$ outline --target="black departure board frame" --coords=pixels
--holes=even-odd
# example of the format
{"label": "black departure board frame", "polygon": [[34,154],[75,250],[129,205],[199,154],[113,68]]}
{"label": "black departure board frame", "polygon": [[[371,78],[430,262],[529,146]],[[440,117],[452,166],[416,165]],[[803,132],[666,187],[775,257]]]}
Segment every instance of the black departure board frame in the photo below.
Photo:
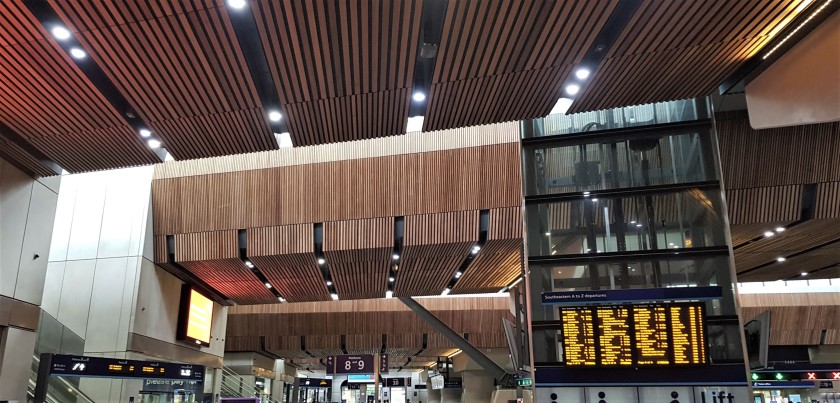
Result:
{"label": "black departure board frame", "polygon": [[[563,351],[563,362],[567,367],[582,368],[638,368],[704,366],[709,364],[707,327],[705,319],[705,304],[700,302],[688,303],[664,303],[601,305],[559,307],[559,313],[563,323],[561,330],[561,340]],[[663,348],[660,343],[641,345],[638,317],[639,312],[646,309],[652,310],[649,320],[657,320],[664,321],[658,329],[664,334],[664,340],[667,345]],[[689,326],[691,330],[681,338],[690,346],[689,350],[694,357],[685,362],[680,362],[685,357],[678,357],[675,341],[680,339],[674,326]],[[613,323],[611,335],[620,340],[618,347],[609,348],[604,343],[611,343],[605,338],[602,319],[609,319]],[[578,342],[573,345],[570,333],[576,326],[584,333],[577,336]],[[569,358],[570,351],[577,353],[585,352],[584,357]],[[688,318],[675,319],[673,314],[688,315]],[[644,354],[645,349],[650,349],[651,353],[657,353],[657,346],[659,354]],[[626,315],[626,325],[621,327],[622,318]],[[610,319],[603,312],[611,312]],[[657,332],[655,323],[652,332]],[[695,320],[692,324],[685,321]],[[571,324],[569,320],[578,320]],[[587,331],[591,328],[591,336]],[[656,340],[662,340],[661,336]]]}

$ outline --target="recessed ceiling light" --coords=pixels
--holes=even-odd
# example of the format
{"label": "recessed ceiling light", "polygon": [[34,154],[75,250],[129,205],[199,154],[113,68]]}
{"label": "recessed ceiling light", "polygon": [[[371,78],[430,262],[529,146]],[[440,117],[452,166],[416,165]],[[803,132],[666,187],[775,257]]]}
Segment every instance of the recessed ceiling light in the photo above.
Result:
{"label": "recessed ceiling light", "polygon": [[252,262],[250,261],[245,261],[245,265],[250,268],[253,268],[254,266]]}
{"label": "recessed ceiling light", "polygon": [[775,260],[777,260],[777,262],[783,262],[787,259],[784,257],[779,257]]}
{"label": "recessed ceiling light", "polygon": [[447,287],[447,288],[444,289],[441,295],[448,295],[450,293],[451,289]]}
{"label": "recessed ceiling light", "polygon": [[808,274],[807,272],[803,272],[802,271],[801,276],[807,276]]}
{"label": "recessed ceiling light", "polygon": [[556,114],[566,114],[573,102],[573,100],[565,97],[560,97],[552,109],[549,114],[551,115]]}
{"label": "recessed ceiling light", "polygon": [[70,51],[71,56],[76,59],[84,59],[87,55],[87,53],[83,50],[79,48],[72,48]]}
{"label": "recessed ceiling light", "polygon": [[150,148],[155,149],[159,148],[161,146],[161,142],[155,139],[149,139],[147,143]]}
{"label": "recessed ceiling light", "polygon": [[327,280],[326,283],[327,286],[332,286],[333,283],[331,282],[333,281]]}
{"label": "recessed ceiling light", "polygon": [[597,202],[598,200],[598,198],[594,198],[593,197],[592,202]]}
{"label": "recessed ceiling light", "polygon": [[637,227],[641,227],[644,226],[640,223],[637,223],[636,226]]}
{"label": "recessed ceiling light", "polygon": [[630,221],[630,224],[635,224],[636,222],[637,221],[634,220]]}
{"label": "recessed ceiling light", "polygon": [[397,255],[396,253],[392,255],[393,260],[399,260],[400,257],[398,253]]}
{"label": "recessed ceiling light", "polygon": [[764,234],[765,237],[770,237],[774,235],[774,232],[770,231],[766,231]]}
{"label": "recessed ceiling light", "polygon": [[586,196],[590,195],[590,192],[589,191],[585,191],[584,190],[583,195]]}
{"label": "recessed ceiling light", "polygon": [[576,84],[569,84],[571,85],[567,85],[565,89],[568,94],[570,95],[574,95],[578,93],[580,89],[580,86]]}
{"label": "recessed ceiling light", "polygon": [[386,290],[386,298],[393,298],[393,291],[388,290],[387,292]]}
{"label": "recessed ceiling light", "polygon": [[426,95],[424,93],[420,92],[416,92],[412,95],[412,99],[417,102],[421,102],[425,100],[426,99]]}
{"label": "recessed ceiling light", "polygon": [[247,2],[246,0],[228,0],[227,3],[231,8],[238,9],[242,9],[246,6]]}
{"label": "recessed ceiling light", "polygon": [[280,112],[276,111],[271,111],[268,116],[270,120],[274,122],[278,122],[282,119],[282,115]]}
{"label": "recessed ceiling light", "polygon": [[584,80],[590,76],[590,72],[589,70],[584,68],[580,68],[575,72],[575,76],[579,79]]}
{"label": "recessed ceiling light", "polygon": [[326,261],[322,258],[318,258],[317,261],[317,262],[319,265],[323,265],[325,262]]}
{"label": "recessed ceiling light", "polygon": [[455,277],[456,279],[461,277],[462,276],[462,272],[460,271],[459,271],[455,273]]}
{"label": "recessed ceiling light", "polygon": [[147,129],[142,129],[138,132],[142,136],[140,137],[146,138],[150,137],[152,134],[152,132]]}
{"label": "recessed ceiling light", "polygon": [[551,236],[551,233],[550,232],[546,232],[545,235],[547,236]]}
{"label": "recessed ceiling light", "polygon": [[781,232],[785,231],[785,228],[783,227],[778,227],[774,230],[777,232]]}
{"label": "recessed ceiling light", "polygon": [[289,133],[288,132],[285,132],[281,133],[274,133],[276,139],[279,147],[282,148],[289,148],[293,147],[293,143]]}
{"label": "recessed ceiling light", "polygon": [[282,297],[278,297],[278,301],[281,302],[285,302],[285,299]]}
{"label": "recessed ceiling light", "polygon": [[263,284],[267,287],[265,288],[267,288],[271,289],[272,287],[273,286],[269,283],[267,282]]}
{"label": "recessed ceiling light", "polygon": [[333,301],[334,300],[338,300],[339,298],[337,294],[333,293],[331,294],[330,295]]}
{"label": "recessed ceiling light", "polygon": [[59,40],[65,40],[69,38],[70,38],[71,34],[69,30],[64,27],[60,26],[55,26],[51,31],[51,32],[54,37],[55,38]]}

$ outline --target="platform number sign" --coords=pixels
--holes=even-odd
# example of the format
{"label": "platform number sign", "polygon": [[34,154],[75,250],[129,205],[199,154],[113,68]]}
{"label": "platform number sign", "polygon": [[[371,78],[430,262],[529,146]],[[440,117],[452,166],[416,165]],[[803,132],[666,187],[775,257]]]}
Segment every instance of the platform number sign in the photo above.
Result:
{"label": "platform number sign", "polygon": [[385,373],[389,372],[389,364],[388,355],[386,354],[382,354],[378,357],[380,357],[380,373]]}
{"label": "platform number sign", "polygon": [[[334,364],[334,374],[369,374],[375,372],[373,355],[341,355],[332,357]],[[328,358],[328,369],[330,366]]]}

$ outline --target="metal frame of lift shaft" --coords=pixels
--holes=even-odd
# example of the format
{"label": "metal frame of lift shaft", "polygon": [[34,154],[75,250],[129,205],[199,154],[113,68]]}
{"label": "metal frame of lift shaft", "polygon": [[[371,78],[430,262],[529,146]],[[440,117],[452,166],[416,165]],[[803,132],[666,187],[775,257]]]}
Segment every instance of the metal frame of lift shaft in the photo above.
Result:
{"label": "metal frame of lift shaft", "polygon": [[411,297],[399,297],[398,299],[415,312],[415,313],[459,348],[471,359],[481,366],[488,374],[492,376],[505,388],[512,388],[516,387],[516,383],[514,374],[510,374],[500,366],[494,362],[460,335]]}

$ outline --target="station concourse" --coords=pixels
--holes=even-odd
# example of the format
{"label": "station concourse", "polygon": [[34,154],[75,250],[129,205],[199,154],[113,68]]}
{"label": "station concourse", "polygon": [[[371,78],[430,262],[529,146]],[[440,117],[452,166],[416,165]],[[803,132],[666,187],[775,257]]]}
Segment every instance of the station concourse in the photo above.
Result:
{"label": "station concourse", "polygon": [[840,56],[840,2],[829,0],[670,1],[645,0],[0,0],[0,403],[128,402],[133,403],[253,402],[268,403],[840,403]]}

